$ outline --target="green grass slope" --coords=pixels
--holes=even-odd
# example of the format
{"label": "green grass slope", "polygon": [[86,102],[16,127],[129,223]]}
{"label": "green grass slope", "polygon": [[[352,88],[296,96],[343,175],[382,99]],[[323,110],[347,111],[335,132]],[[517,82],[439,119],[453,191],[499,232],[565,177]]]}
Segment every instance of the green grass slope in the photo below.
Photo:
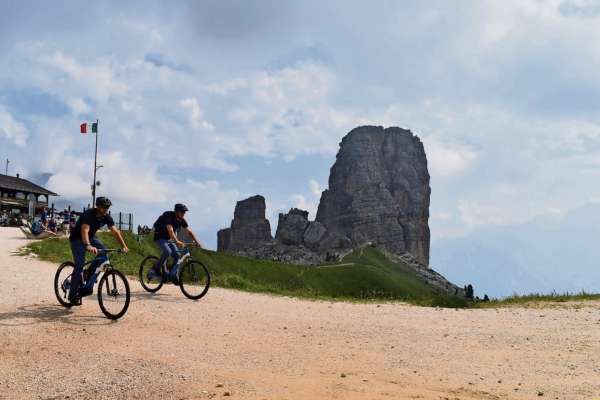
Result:
{"label": "green grass slope", "polygon": [[563,306],[571,306],[578,308],[582,302],[591,301],[600,301],[600,294],[596,293],[588,293],[583,291],[579,293],[557,293],[545,294],[535,293],[524,295],[515,295],[501,299],[493,299],[488,302],[479,302],[474,305],[478,308],[490,308],[513,307],[538,308],[559,308]]}
{"label": "green grass slope", "polygon": [[[465,299],[437,293],[419,277],[414,272],[410,267],[401,263],[392,262],[374,248],[364,247],[348,255],[340,263],[318,266],[302,266],[264,260],[258,260],[205,250],[193,249],[193,256],[207,265],[211,273],[213,285],[247,291],[311,298],[363,301],[370,300],[398,300],[425,306],[460,307],[469,306]],[[112,255],[111,260],[119,269],[131,276],[137,276],[139,266],[144,257],[151,254],[158,255],[157,249],[149,238],[140,239],[128,233],[123,233],[131,251],[128,255]],[[35,253],[42,259],[58,263],[72,258],[70,251],[68,240],[52,238],[32,243],[23,251]],[[109,233],[101,232],[98,237],[110,248],[118,247],[116,242]]]}

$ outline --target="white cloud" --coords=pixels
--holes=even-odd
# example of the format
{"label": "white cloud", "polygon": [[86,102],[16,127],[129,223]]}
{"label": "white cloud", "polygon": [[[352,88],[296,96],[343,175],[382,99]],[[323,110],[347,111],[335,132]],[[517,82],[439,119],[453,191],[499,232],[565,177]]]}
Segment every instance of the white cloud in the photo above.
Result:
{"label": "white cloud", "polygon": [[212,83],[204,86],[203,89],[209,93],[224,96],[230,95],[232,92],[248,87],[248,81],[242,78],[236,78],[220,82]]}
{"label": "white cloud", "polygon": [[204,112],[200,107],[197,98],[191,97],[192,98],[187,98],[180,101],[180,106],[185,109],[189,112],[189,117],[190,123],[195,129],[201,128],[209,130],[214,130],[214,126],[209,122],[202,119]]}
{"label": "white cloud", "polygon": [[144,203],[149,204],[163,203],[167,201],[171,188],[157,172],[156,167],[136,164],[134,160],[129,159],[126,154],[119,152],[103,153],[101,161],[105,168],[99,170],[97,179],[101,181],[101,186],[99,191],[116,197],[128,202]]}
{"label": "white cloud", "polygon": [[444,178],[457,176],[466,172],[477,158],[477,153],[465,146],[445,144],[434,138],[428,138],[423,140],[425,146],[428,162],[428,166],[432,175]]}
{"label": "white cloud", "polygon": [[13,116],[0,105],[0,137],[11,141],[18,146],[23,147],[26,143],[29,133],[27,129],[24,124],[14,119]]}
{"label": "white cloud", "polygon": [[[288,199],[290,204],[289,208],[293,207],[308,211],[309,213],[309,219],[315,219],[322,191],[320,184],[314,179],[310,179],[308,182],[308,188],[309,190],[307,194],[297,193],[292,194]],[[284,211],[287,212],[287,209]]]}
{"label": "white cloud", "polygon": [[[101,144],[105,147],[104,134],[112,135],[109,150],[131,149],[146,160],[186,168],[207,168],[225,172],[232,172],[238,169],[235,159],[242,156],[276,157],[291,161],[301,155],[333,155],[337,150],[340,136],[364,120],[356,117],[353,109],[334,106],[331,100],[340,88],[333,68],[317,62],[304,62],[278,70],[266,72],[254,72],[241,77],[206,84],[188,73],[166,68],[158,68],[136,59],[120,59],[102,58],[84,62],[62,50],[46,49],[42,46],[29,45],[16,54],[24,69],[36,71],[19,77],[22,82],[29,81],[31,76],[34,85],[67,103],[74,114],[101,119]],[[66,132],[73,128],[63,126]],[[180,112],[172,107],[177,105]]]}
{"label": "white cloud", "polygon": [[317,154],[328,155],[336,153],[340,132],[349,131],[357,121],[351,110],[344,110],[332,106],[330,101],[337,88],[337,80],[332,69],[319,63],[307,62],[276,71],[259,73],[243,79],[244,85],[239,85],[227,93],[232,101],[238,105],[229,112],[228,118],[237,125],[235,129],[244,132],[238,147],[234,147],[234,154],[253,154],[265,157],[278,156],[290,161],[303,154]]}
{"label": "white cloud", "polygon": [[91,111],[89,106],[84,99],[80,98],[72,98],[67,101],[69,106],[75,114],[83,114],[88,113]]}
{"label": "white cloud", "polygon": [[319,199],[323,190],[320,185],[316,180],[312,179],[309,180],[309,185],[310,191],[313,196]]}
{"label": "white cloud", "polygon": [[125,95],[130,89],[123,79],[119,79],[115,74],[111,61],[107,59],[97,59],[92,62],[86,64],[79,62],[74,58],[66,55],[61,51],[55,51],[53,54],[41,57],[41,62],[51,69],[65,74],[68,79],[61,79],[62,85],[68,88],[78,87],[93,95],[98,100],[107,100],[113,96]]}
{"label": "white cloud", "polygon": [[88,181],[84,181],[81,176],[80,176],[75,173],[61,172],[51,176],[47,184],[48,189],[53,191],[62,197],[68,199],[83,199],[91,196],[91,179]]}
{"label": "white cloud", "polygon": [[435,212],[430,215],[431,220],[438,221],[444,221],[442,222],[448,221],[452,218],[452,214],[448,212]]}
{"label": "white cloud", "polygon": [[177,201],[185,203],[190,209],[190,215],[193,215],[193,222],[201,229],[207,229],[214,226],[224,227],[229,225],[234,207],[240,195],[239,191],[235,189],[223,189],[221,183],[213,180],[203,181],[199,181],[191,179],[187,179],[184,184],[173,185],[169,188],[171,196],[170,200],[173,202]]}
{"label": "white cloud", "polygon": [[313,201],[308,201],[303,194],[292,194],[289,199],[292,204],[292,207],[298,208],[309,212],[309,219],[314,219],[316,215],[317,208],[317,204]]}
{"label": "white cloud", "polygon": [[515,222],[514,218],[512,218],[509,210],[498,207],[461,200],[457,206],[463,222],[470,228],[481,226],[498,225],[509,225]]}

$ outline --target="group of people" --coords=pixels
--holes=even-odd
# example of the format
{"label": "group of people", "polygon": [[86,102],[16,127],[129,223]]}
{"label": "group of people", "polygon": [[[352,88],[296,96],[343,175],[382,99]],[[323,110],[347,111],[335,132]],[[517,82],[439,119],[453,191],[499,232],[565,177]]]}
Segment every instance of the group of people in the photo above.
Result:
{"label": "group of people", "polygon": [[19,226],[22,224],[22,220],[20,215],[16,213],[11,212],[7,210],[3,210],[0,214],[0,226]]}
{"label": "group of people", "polygon": [[[106,248],[102,242],[96,238],[96,232],[106,225],[125,253],[129,250],[120,232],[109,213],[112,202],[106,197],[97,197],[95,207],[87,210],[80,216],[70,234],[69,238],[75,266],[69,292],[69,300],[72,305],[80,305],[82,297],[91,295],[93,291],[93,284],[96,279],[97,267],[105,261],[106,257],[101,251]],[[154,240],[161,252],[158,261],[148,273],[147,279],[154,279],[160,277],[160,268],[170,256],[177,262],[178,254],[176,246],[184,247],[184,243],[177,238],[176,233],[179,229],[183,229],[198,247],[202,245],[191,230],[184,217],[188,209],[184,204],[176,204],[173,211],[167,211],[161,214],[153,225],[154,231]],[[86,285],[82,287],[82,276],[86,252],[93,253],[96,257],[90,265]],[[175,280],[177,275],[177,271],[174,267],[167,278]]]}
{"label": "group of people", "polygon": [[146,225],[143,226],[139,225],[138,224],[137,230],[137,234],[140,235],[146,235],[152,232],[152,229]]}
{"label": "group of people", "polygon": [[77,218],[77,213],[74,211],[70,211],[67,209],[55,215],[54,214],[50,215],[47,207],[44,207],[39,216],[33,219],[30,229],[33,235],[39,235],[44,232],[55,234],[61,232],[68,234],[75,225]]}

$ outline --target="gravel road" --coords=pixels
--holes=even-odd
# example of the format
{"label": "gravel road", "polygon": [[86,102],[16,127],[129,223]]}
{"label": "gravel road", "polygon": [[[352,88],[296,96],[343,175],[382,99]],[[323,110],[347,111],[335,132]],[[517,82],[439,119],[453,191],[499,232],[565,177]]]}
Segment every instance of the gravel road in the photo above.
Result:
{"label": "gravel road", "polygon": [[155,399],[464,399],[600,399],[600,303],[570,304],[545,309],[455,310],[416,307],[397,303],[363,304],[316,302],[212,288],[204,299],[194,302],[187,299],[171,284],[154,295],[144,293],[139,284],[132,280],[133,300],[126,317],[113,323],[102,316],[94,296],[85,299],[82,308],[66,309],[58,305],[51,285],[57,265],[14,255],[14,251],[28,242],[17,229],[0,228],[0,399]]}

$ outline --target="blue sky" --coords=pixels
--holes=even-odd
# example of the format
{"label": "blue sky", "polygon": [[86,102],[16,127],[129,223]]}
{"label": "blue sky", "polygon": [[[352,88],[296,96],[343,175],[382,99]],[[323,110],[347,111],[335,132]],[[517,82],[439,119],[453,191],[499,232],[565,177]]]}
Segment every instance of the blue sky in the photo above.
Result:
{"label": "blue sky", "polygon": [[321,1],[283,2],[279,1],[101,2],[0,2],[0,157],[11,159],[10,172],[25,175],[52,173],[48,186],[76,205],[88,203],[93,139],[77,133],[80,122],[100,119],[100,192],[113,198],[117,209],[134,212],[137,222],[150,224],[158,213],[179,201],[190,205],[189,219],[210,248],[216,245],[216,230],[229,224],[236,200],[258,193],[266,197],[272,226],[278,213],[296,205],[314,212],[342,137],[357,124],[407,127],[423,139],[429,161],[432,191],[431,225],[435,259],[436,241],[464,237],[481,229],[518,225],[538,217],[561,215],[600,200],[600,187],[594,184],[600,173],[600,3],[593,1]]}

